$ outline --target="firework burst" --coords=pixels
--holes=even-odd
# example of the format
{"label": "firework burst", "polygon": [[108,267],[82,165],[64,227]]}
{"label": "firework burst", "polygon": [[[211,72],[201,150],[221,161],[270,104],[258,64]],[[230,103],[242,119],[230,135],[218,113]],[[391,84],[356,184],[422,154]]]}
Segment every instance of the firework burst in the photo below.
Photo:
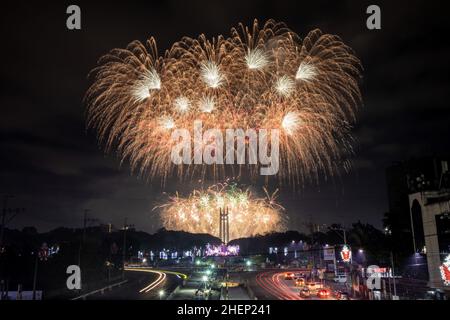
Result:
{"label": "firework burst", "polygon": [[229,211],[230,239],[233,239],[265,234],[276,231],[285,231],[286,221],[283,208],[276,201],[277,192],[270,194],[265,190],[266,197],[260,198],[254,197],[250,191],[239,188],[235,185],[217,184],[205,190],[194,190],[187,198],[181,197],[177,194],[169,199],[168,203],[155,208],[161,211],[161,216],[164,227],[170,230],[181,230],[193,233],[207,233],[219,237],[219,210],[227,207]]}
{"label": "firework burst", "polygon": [[350,129],[362,100],[358,85],[361,68],[359,61],[339,37],[314,30],[302,40],[284,24],[269,20],[261,27],[256,20],[250,28],[241,24],[232,30],[229,37],[220,36],[210,39],[202,35],[195,39],[184,37],[162,55],[158,55],[155,39],[151,38],[144,44],[138,41],[131,42],[125,49],[115,49],[100,59],[98,68],[94,69],[95,79],[86,96],[88,107],[87,125],[97,130],[99,140],[107,151],[117,150],[121,159],[130,161],[133,171],[150,178],[166,178],[174,175],[182,178],[212,175],[217,180],[245,169],[251,174],[257,174],[259,164],[234,166],[218,164],[208,165],[176,165],[169,159],[174,143],[171,138],[172,131],[177,128],[192,129],[193,120],[201,120],[205,129],[276,129],[280,129],[280,163],[279,180],[301,185],[307,180],[317,180],[320,175],[332,176],[338,173],[352,151]]}

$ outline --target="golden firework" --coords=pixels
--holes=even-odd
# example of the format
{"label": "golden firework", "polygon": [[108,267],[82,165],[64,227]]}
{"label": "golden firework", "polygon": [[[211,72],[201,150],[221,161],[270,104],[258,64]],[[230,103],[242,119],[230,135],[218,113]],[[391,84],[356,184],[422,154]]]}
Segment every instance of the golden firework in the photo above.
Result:
{"label": "golden firework", "polygon": [[254,197],[250,190],[240,188],[235,185],[221,184],[217,184],[205,190],[195,190],[187,197],[182,197],[177,194],[169,199],[167,203],[155,208],[160,210],[162,220],[164,227],[170,230],[180,230],[192,233],[206,233],[219,237],[219,210],[227,208],[229,214],[230,236],[230,240],[238,238],[255,236],[277,231],[280,232],[286,230],[286,218],[283,212],[284,208],[279,205],[276,201],[277,192],[270,194],[264,189],[266,196],[261,198]]}
{"label": "golden firework", "polygon": [[184,37],[159,57],[154,37],[144,44],[135,40],[124,49],[115,49],[100,59],[98,68],[94,69],[95,81],[86,94],[88,109],[87,125],[97,130],[99,140],[108,152],[116,148],[122,161],[129,160],[132,170],[150,178],[166,178],[174,175],[181,178],[210,177],[220,179],[230,175],[239,176],[245,170],[251,176],[257,175],[260,164],[233,165],[223,164],[176,165],[171,160],[171,151],[175,143],[171,137],[173,130],[182,128],[191,130],[194,120],[202,120],[203,129],[273,129],[280,129],[279,179],[297,185],[309,179],[317,180],[320,175],[333,176],[343,167],[347,168],[347,156],[352,152],[350,129],[362,100],[358,84],[361,66],[351,49],[337,36],[323,33],[319,30],[311,31],[303,40],[284,24],[269,20],[261,28],[256,19],[250,28],[241,25],[232,29],[229,37],[219,36],[208,40],[203,34],[196,39]]}

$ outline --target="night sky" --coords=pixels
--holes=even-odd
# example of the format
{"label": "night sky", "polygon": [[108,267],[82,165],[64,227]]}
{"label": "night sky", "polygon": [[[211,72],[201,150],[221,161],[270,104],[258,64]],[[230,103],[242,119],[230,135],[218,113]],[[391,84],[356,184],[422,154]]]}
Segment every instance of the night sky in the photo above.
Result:
{"label": "night sky", "polygon": [[[36,226],[42,232],[59,226],[78,227],[82,225],[83,209],[90,209],[90,215],[106,223],[121,224],[125,216],[138,229],[153,233],[161,225],[152,208],[164,199],[162,191],[189,190],[188,186],[172,181],[162,190],[159,183],[153,184],[131,175],[127,163],[122,166],[114,154],[104,154],[96,140],[95,133],[85,129],[85,106],[82,99],[91,81],[87,77],[99,57],[113,48],[124,47],[134,39],[143,41],[152,36],[156,37],[161,53],[184,35],[195,37],[202,32],[210,37],[220,34],[228,35],[230,28],[242,22],[248,25],[256,18],[262,22],[270,18],[286,22],[289,27],[303,37],[312,29],[319,28],[325,32],[339,35],[355,52],[362,61],[364,69],[361,85],[364,103],[353,131],[356,140],[352,171],[337,180],[308,185],[297,194],[289,187],[283,188],[280,200],[290,218],[290,229],[304,229],[304,223],[310,220],[319,223],[343,222],[347,225],[358,220],[381,227],[381,220],[387,209],[385,168],[393,162],[413,157],[442,153],[449,150],[450,123],[448,79],[450,55],[448,17],[440,1],[246,1],[152,1],[112,3],[108,1],[74,1],[69,3],[41,1],[31,4],[15,0],[13,5],[3,5],[1,22],[0,167],[0,194],[14,194],[9,207],[23,207],[27,210],[15,218],[8,227]],[[69,31],[66,27],[66,6],[77,3],[82,9],[82,31]],[[382,30],[371,31],[366,28],[366,7],[371,4],[379,4],[382,11]]]}

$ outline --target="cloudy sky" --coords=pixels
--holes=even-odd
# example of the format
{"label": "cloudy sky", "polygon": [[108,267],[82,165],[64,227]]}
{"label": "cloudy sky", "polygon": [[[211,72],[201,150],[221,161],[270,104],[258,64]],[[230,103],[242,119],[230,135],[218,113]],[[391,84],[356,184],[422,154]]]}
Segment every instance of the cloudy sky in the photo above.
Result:
{"label": "cloudy sky", "polygon": [[[284,1],[173,1],[112,2],[108,1],[75,1],[82,9],[82,31],[66,30],[66,8],[70,3],[43,1],[32,4],[16,1],[2,10],[1,28],[0,147],[0,194],[14,194],[8,206],[27,208],[9,226],[19,228],[33,224],[43,231],[59,226],[81,226],[84,208],[90,209],[90,216],[120,225],[125,217],[139,229],[150,232],[159,227],[159,222],[152,208],[164,199],[163,191],[186,190],[187,186],[173,181],[162,191],[160,185],[143,181],[132,175],[126,164],[121,167],[115,154],[106,154],[99,148],[94,133],[85,129],[85,106],[82,100],[90,81],[87,76],[101,55],[113,48],[124,47],[133,40],[144,40],[151,36],[156,37],[161,52],[183,36],[228,34],[230,28],[240,22],[250,24],[255,17],[261,21],[271,18],[286,22],[291,29],[302,36],[314,28],[338,35],[354,49],[364,66],[362,88],[364,103],[353,131],[356,140],[352,171],[336,181],[322,182],[318,185],[308,185],[298,193],[284,187],[280,200],[290,218],[290,229],[302,229],[309,220],[321,223],[364,221],[380,227],[383,214],[387,209],[387,202],[384,170],[393,162],[416,156],[444,153],[449,147],[450,122],[448,81],[450,49],[448,42],[448,19],[440,1]],[[382,12],[382,30],[371,31],[366,28],[366,6],[374,3],[380,5]]]}

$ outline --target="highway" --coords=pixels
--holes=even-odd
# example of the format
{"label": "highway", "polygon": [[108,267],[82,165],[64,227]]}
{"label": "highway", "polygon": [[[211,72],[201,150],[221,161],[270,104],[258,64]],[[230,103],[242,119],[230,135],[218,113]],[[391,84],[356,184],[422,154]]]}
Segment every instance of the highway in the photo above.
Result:
{"label": "highway", "polygon": [[[300,270],[283,270],[282,272],[279,270],[272,270],[270,271],[264,271],[256,274],[253,281],[250,283],[255,294],[259,299],[276,300],[322,300],[315,295],[317,294],[313,294],[308,298],[302,298],[299,294],[300,288],[295,286],[295,280],[286,280],[284,279],[286,272],[294,272],[292,273],[300,272]],[[331,294],[328,300],[334,300],[334,298]]]}
{"label": "highway", "polygon": [[[105,289],[104,293],[97,293],[86,298],[89,300],[144,300],[165,299],[182,281],[187,276],[177,272],[162,270],[157,270],[149,268],[126,268],[125,278],[129,281],[122,286],[113,288],[111,291]],[[160,297],[161,292],[165,293]]]}

